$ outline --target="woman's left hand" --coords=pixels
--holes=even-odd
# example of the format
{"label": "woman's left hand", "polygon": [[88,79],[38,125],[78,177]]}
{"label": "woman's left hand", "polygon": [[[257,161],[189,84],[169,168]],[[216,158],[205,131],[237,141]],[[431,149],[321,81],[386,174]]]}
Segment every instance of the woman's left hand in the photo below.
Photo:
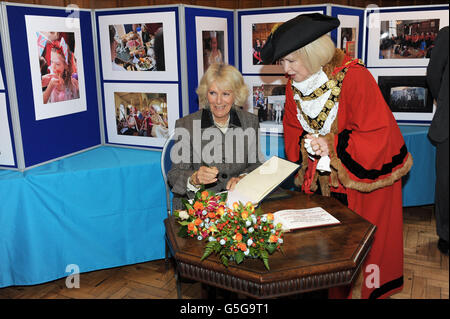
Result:
{"label": "woman's left hand", "polygon": [[311,143],[310,144],[312,149],[315,153],[317,156],[321,156],[321,157],[330,155],[329,154],[329,150],[327,141],[322,137],[316,137],[310,134],[307,134],[304,138],[311,139]]}
{"label": "woman's left hand", "polygon": [[243,176],[239,177],[233,177],[227,182],[226,189],[230,191],[234,190],[234,189],[236,185],[243,177]]}

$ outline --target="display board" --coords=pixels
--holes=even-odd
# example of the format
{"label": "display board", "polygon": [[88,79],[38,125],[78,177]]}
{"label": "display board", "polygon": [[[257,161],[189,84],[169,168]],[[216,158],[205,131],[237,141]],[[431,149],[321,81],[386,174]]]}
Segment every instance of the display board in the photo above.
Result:
{"label": "display board", "polygon": [[103,118],[105,130],[105,143],[123,146],[151,148],[162,148],[166,139],[174,128],[175,122],[183,112],[180,59],[179,6],[159,6],[125,9],[108,9],[95,11],[100,65],[100,78],[103,106]]}
{"label": "display board", "polygon": [[187,75],[189,102],[189,113],[193,113],[199,109],[198,99],[196,93],[196,89],[204,73],[207,69],[209,65],[215,62],[224,62],[235,66],[234,20],[234,10],[218,9],[189,6],[184,6],[184,21],[186,28],[186,39]]}
{"label": "display board", "polygon": [[195,91],[208,65],[214,62],[223,62],[237,66],[242,73],[251,93],[244,108],[258,116],[262,133],[279,135],[283,133],[284,95],[286,80],[280,65],[262,65],[259,52],[275,24],[283,22],[302,13],[318,12],[336,17],[341,21],[340,27],[330,33],[332,40],[351,57],[362,58],[378,83],[397,121],[402,124],[430,125],[435,109],[425,81],[426,69],[436,32],[449,23],[448,5],[377,8],[357,8],[330,4],[235,10],[194,6],[176,5],[90,10],[70,6],[66,8],[1,2],[0,91],[0,168],[25,169],[93,148],[102,144],[160,150],[178,118],[198,110],[198,99]]}
{"label": "display board", "polygon": [[[6,82],[5,69],[3,54],[3,46],[1,41],[2,37],[0,32],[0,167],[5,168],[17,168],[16,160],[15,158],[14,143],[11,118],[9,103],[7,86]],[[0,30],[2,27],[0,25]]]}
{"label": "display board", "polygon": [[342,49],[346,54],[352,58],[362,58],[362,54],[364,18],[364,9],[360,8],[350,7],[335,5],[330,6],[331,13],[330,15],[339,19],[340,20],[340,24],[338,28],[331,31],[330,36],[336,44],[336,47]]}
{"label": "display board", "polygon": [[14,87],[15,93],[9,95],[13,128],[16,139],[20,138],[17,149],[17,167],[21,170],[94,147],[101,144],[99,120],[98,112],[96,63],[92,34],[92,10],[81,10],[73,11],[61,8],[3,3],[2,8],[3,25],[2,34],[10,44],[5,52],[11,58],[4,66],[10,69],[11,78],[9,82]]}
{"label": "display board", "polygon": [[438,31],[449,24],[449,5],[430,5],[426,6],[393,7],[365,9],[365,17],[364,62],[376,79],[385,99],[398,123],[417,125],[429,125],[434,115],[436,107],[433,103],[433,99],[426,83],[426,70]]}

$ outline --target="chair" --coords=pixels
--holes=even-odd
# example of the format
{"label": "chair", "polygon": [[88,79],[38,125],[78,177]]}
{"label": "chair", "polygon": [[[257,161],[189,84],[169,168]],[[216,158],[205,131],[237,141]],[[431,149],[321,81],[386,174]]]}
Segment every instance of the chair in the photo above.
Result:
{"label": "chair", "polygon": [[[169,136],[164,145],[162,150],[161,159],[161,169],[165,185],[166,198],[167,210],[167,215],[168,219],[172,214],[171,201],[171,192],[170,187],[168,181],[167,174],[171,167],[172,163],[170,156],[171,150],[175,143],[173,131]],[[165,260],[166,270],[168,269],[169,255],[172,255],[168,242],[167,233],[165,236]],[[177,291],[177,295],[180,300],[181,298],[181,283],[180,283],[178,270],[175,267],[175,275]]]}

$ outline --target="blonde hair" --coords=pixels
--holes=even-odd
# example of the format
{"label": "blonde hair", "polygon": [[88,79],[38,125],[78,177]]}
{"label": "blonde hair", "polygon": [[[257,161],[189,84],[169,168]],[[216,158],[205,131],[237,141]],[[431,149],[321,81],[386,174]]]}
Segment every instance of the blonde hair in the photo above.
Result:
{"label": "blonde hair", "polygon": [[221,63],[216,63],[209,66],[205,74],[204,74],[196,91],[199,98],[199,104],[201,108],[207,107],[208,103],[207,94],[210,87],[215,82],[219,89],[232,91],[234,95],[234,104],[237,106],[244,106],[247,100],[249,93],[248,87],[245,83],[241,73],[233,66]]}
{"label": "blonde hair", "polygon": [[313,74],[319,71],[321,67],[330,62],[335,53],[336,48],[334,44],[329,35],[324,35],[310,43],[294,52],[300,58],[307,69]]}

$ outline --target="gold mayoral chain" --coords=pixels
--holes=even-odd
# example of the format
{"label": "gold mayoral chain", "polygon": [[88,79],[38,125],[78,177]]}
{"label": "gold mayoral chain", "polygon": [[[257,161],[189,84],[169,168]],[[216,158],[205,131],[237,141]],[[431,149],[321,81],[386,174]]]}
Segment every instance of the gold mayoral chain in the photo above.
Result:
{"label": "gold mayoral chain", "polygon": [[[301,107],[299,100],[295,100],[298,107],[303,117],[310,127],[317,133],[321,130],[332,108],[334,107],[335,103],[339,101],[339,96],[341,92],[341,88],[345,75],[348,70],[348,65],[354,61],[349,61],[341,71],[337,73],[335,79],[332,79],[326,82],[318,88],[314,90],[311,94],[305,96],[296,87],[292,86],[294,93],[294,97],[297,93],[302,101],[310,101],[318,98],[331,89],[330,97],[328,98],[319,114],[314,118],[309,117],[308,115],[304,113]],[[358,64],[364,65],[360,59],[357,63]]]}

